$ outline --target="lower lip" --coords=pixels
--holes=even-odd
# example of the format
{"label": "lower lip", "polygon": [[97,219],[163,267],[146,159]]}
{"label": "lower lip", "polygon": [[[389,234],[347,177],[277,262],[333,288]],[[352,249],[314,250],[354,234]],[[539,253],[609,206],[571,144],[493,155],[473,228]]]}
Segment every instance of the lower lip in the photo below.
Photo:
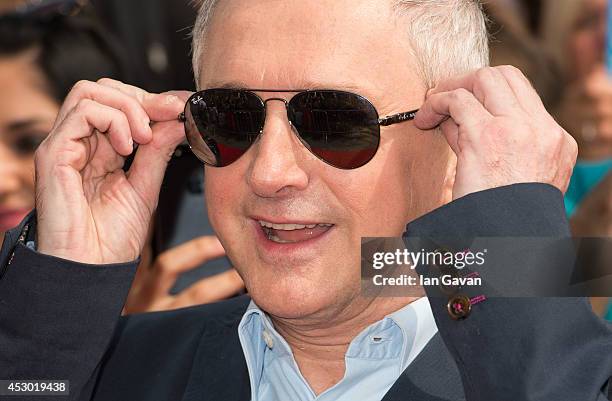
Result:
{"label": "lower lip", "polygon": [[26,216],[29,212],[29,210],[15,210],[17,211],[0,212],[0,231],[7,231],[18,226],[21,222]]}
{"label": "lower lip", "polygon": [[280,256],[287,255],[295,255],[299,253],[307,251],[317,245],[331,234],[330,233],[334,230],[335,226],[331,226],[327,231],[315,237],[303,241],[287,243],[279,243],[269,239],[258,221],[253,220],[253,226],[256,232],[257,242],[265,252],[271,255],[276,255]]}

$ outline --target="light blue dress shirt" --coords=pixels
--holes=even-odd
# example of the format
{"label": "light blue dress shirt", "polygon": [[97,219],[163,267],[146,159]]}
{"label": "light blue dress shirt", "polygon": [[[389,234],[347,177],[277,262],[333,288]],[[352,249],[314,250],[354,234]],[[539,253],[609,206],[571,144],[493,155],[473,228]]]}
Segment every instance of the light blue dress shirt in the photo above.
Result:
{"label": "light blue dress shirt", "polygon": [[268,316],[252,301],[239,324],[239,337],[248,368],[252,394],[251,401],[377,401],[381,400],[399,377],[438,331],[427,298],[421,298],[366,328],[351,342],[345,357],[346,366],[344,378],[335,385],[317,396],[302,376],[288,344],[274,328]]}

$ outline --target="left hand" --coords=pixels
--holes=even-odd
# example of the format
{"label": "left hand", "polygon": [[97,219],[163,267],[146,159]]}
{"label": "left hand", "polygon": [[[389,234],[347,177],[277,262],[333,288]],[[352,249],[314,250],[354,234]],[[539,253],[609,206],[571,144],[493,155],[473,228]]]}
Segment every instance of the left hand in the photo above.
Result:
{"label": "left hand", "polygon": [[416,127],[422,130],[430,130],[439,126],[450,146],[457,156],[456,176],[453,191],[453,200],[471,193],[513,184],[534,182],[551,184],[564,193],[567,189],[577,155],[577,143],[550,115],[528,80],[518,69],[508,66],[483,68],[464,76],[443,81],[430,91],[424,104],[415,119]]}

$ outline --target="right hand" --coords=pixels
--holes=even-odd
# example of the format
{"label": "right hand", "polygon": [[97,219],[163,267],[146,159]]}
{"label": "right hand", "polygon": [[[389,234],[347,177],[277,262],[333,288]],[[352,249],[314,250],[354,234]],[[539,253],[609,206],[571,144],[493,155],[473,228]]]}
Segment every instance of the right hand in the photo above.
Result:
{"label": "right hand", "polygon": [[580,151],[580,158],[594,160],[612,155],[612,81],[604,67],[600,66],[583,80],[569,85],[566,90],[555,113],[558,121],[578,142]]}
{"label": "right hand", "polygon": [[[106,264],[130,262],[138,258],[146,240],[150,220],[157,205],[159,192],[167,164],[176,146],[184,140],[184,129],[177,117],[184,107],[190,92],[174,92],[162,94],[150,94],[141,89],[104,78],[96,83],[85,81],[79,82],[66,98],[51,132],[38,149],[35,156],[36,173],[37,247],[39,252],[68,260],[91,264]],[[133,163],[127,174],[122,170],[125,158],[132,153],[134,143],[139,144]]]}
{"label": "right hand", "polygon": [[225,252],[221,244],[215,236],[204,236],[192,240],[166,251],[159,255],[154,262],[144,254],[128,296],[124,310],[126,314],[168,310],[215,302],[228,298],[244,289],[244,283],[236,271],[232,269],[200,280],[175,296],[169,292],[181,273],[191,270],[206,262],[223,256]]}

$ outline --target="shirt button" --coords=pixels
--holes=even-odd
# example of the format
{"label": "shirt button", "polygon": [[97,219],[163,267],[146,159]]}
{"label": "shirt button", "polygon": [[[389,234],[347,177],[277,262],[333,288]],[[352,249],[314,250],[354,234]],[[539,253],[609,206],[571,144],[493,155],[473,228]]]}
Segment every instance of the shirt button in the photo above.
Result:
{"label": "shirt button", "polygon": [[463,295],[458,295],[451,298],[448,302],[447,306],[448,312],[451,318],[455,320],[462,320],[468,317],[471,312],[471,301],[467,296]]}
{"label": "shirt button", "polygon": [[263,333],[263,337],[264,341],[269,349],[272,349],[274,345],[274,342],[272,337],[270,333],[266,330],[264,330]]}

